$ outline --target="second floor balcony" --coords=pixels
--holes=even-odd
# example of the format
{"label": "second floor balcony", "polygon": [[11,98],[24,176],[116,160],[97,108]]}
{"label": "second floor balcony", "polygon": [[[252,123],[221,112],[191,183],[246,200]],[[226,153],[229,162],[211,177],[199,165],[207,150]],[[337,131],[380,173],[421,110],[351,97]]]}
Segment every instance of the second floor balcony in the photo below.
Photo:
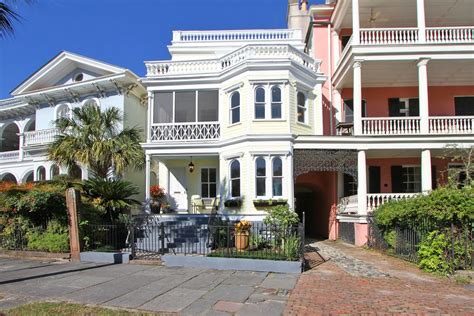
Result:
{"label": "second floor balcony", "polygon": [[37,146],[46,145],[54,141],[55,137],[59,134],[58,129],[54,128],[50,129],[46,129],[34,131],[26,132],[23,135],[23,146]]}
{"label": "second floor balcony", "polygon": [[155,142],[166,141],[201,141],[218,140],[220,137],[220,122],[183,122],[181,123],[171,123],[153,124],[151,125],[150,134],[151,141]]}

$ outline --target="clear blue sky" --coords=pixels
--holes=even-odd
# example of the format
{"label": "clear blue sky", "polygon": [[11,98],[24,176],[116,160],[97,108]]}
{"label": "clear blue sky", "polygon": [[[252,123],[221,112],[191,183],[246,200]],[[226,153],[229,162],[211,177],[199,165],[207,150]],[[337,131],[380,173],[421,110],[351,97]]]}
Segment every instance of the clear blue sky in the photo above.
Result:
{"label": "clear blue sky", "polygon": [[[16,31],[14,37],[0,40],[0,99],[9,97],[9,92],[36,70],[62,50],[66,50],[130,69],[140,76],[145,75],[144,60],[160,60],[170,58],[166,46],[171,42],[172,30],[248,29],[253,28],[286,28],[287,0],[37,0],[31,5],[23,5],[18,0],[16,10],[23,18],[22,22],[15,24]],[[309,3],[323,2],[321,0],[314,0]]]}

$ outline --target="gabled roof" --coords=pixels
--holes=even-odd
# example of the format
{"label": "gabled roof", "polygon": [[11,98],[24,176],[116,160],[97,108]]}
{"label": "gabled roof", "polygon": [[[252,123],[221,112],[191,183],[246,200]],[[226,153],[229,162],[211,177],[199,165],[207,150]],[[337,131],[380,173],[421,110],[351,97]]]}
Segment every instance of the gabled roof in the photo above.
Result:
{"label": "gabled roof", "polygon": [[75,69],[79,68],[90,71],[99,75],[100,76],[123,73],[126,69],[76,54],[65,51],[62,51],[17,86],[10,94],[14,96],[19,95],[23,93],[54,86],[60,78],[62,78]]}

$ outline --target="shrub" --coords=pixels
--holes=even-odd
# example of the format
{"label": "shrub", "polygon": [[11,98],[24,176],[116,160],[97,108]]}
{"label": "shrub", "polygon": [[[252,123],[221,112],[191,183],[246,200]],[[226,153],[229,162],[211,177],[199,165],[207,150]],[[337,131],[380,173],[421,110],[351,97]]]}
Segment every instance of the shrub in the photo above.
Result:
{"label": "shrub", "polygon": [[299,223],[299,219],[298,214],[289,209],[288,205],[280,205],[268,210],[269,215],[264,219],[264,223],[268,225],[275,225],[280,227],[288,228],[295,225]]}
{"label": "shrub", "polygon": [[35,250],[53,252],[65,252],[69,251],[69,235],[67,227],[63,225],[56,221],[50,221],[45,231],[35,230],[28,234],[28,250]]}
{"label": "shrub", "polygon": [[447,274],[450,270],[450,265],[447,259],[447,253],[449,250],[450,242],[448,238],[445,233],[441,233],[437,230],[428,234],[426,238],[421,242],[418,252],[419,260],[419,267],[424,270],[430,272],[435,272],[443,274]]}

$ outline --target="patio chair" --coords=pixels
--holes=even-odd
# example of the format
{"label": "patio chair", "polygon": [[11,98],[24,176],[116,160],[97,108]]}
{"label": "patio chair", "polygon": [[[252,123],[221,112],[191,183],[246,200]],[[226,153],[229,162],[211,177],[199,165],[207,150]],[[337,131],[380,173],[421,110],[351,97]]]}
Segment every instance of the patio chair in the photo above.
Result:
{"label": "patio chair", "polygon": [[202,199],[199,195],[194,195],[191,197],[192,205],[192,214],[195,214],[199,212],[197,211],[203,210],[205,207],[204,203]]}

